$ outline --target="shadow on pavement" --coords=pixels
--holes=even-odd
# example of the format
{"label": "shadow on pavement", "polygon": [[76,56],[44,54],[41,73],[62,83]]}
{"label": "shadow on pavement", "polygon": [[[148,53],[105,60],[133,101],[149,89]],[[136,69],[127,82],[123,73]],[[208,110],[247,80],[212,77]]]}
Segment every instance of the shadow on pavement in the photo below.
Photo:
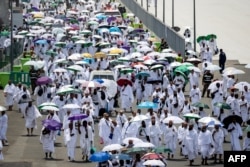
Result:
{"label": "shadow on pavement", "polygon": [[0,166],[3,167],[32,167],[32,162],[2,162],[1,164],[0,162]]}

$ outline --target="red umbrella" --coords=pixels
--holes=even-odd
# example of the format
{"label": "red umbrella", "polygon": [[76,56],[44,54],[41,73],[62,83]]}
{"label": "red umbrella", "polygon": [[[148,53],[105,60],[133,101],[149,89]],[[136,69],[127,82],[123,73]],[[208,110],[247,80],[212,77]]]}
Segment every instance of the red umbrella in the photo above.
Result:
{"label": "red umbrella", "polygon": [[144,155],[141,157],[141,159],[150,160],[162,159],[165,157],[163,155],[155,153],[148,153]]}
{"label": "red umbrella", "polygon": [[117,84],[120,86],[124,86],[126,83],[130,85],[130,86],[134,85],[131,83],[133,82],[125,78],[122,78],[117,80]]}

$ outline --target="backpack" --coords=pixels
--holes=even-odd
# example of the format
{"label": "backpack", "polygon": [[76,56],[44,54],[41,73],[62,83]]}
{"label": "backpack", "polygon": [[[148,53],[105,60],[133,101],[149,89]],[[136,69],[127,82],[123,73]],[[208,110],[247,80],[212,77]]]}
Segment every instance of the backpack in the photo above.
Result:
{"label": "backpack", "polygon": [[43,92],[43,88],[40,86],[37,94],[40,96],[42,96]]}
{"label": "backpack", "polygon": [[104,92],[102,90],[101,93],[101,99],[104,100],[105,100],[106,97]]}

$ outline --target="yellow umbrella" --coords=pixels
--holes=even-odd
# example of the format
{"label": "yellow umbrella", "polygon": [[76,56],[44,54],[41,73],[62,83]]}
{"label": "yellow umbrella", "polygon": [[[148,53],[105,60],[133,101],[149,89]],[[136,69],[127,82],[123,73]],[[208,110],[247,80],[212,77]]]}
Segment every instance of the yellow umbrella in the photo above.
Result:
{"label": "yellow umbrella", "polygon": [[111,49],[109,53],[112,54],[120,54],[124,51],[123,50],[118,48],[113,48],[115,49]]}
{"label": "yellow umbrella", "polygon": [[158,40],[154,37],[150,37],[149,39],[148,37],[148,41],[156,42]]}
{"label": "yellow umbrella", "polygon": [[84,53],[81,55],[85,58],[92,58],[92,55],[88,53]]}
{"label": "yellow umbrella", "polygon": [[106,54],[102,52],[97,52],[96,54],[95,52],[94,58],[105,58],[106,56]]}
{"label": "yellow umbrella", "polygon": [[44,14],[42,13],[36,13],[32,16],[35,18],[43,18],[44,16]]}

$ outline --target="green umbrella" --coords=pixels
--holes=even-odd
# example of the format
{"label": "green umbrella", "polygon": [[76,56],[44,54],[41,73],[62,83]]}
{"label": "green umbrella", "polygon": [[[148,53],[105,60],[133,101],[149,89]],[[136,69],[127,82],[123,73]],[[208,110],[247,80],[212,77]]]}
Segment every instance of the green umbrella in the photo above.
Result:
{"label": "green umbrella", "polygon": [[205,37],[209,40],[212,39],[216,39],[218,37],[214,34],[210,34]]}
{"label": "green umbrella", "polygon": [[191,119],[199,119],[201,117],[197,114],[191,113],[186,113],[188,114],[184,114],[183,117]]}
{"label": "green umbrella", "polygon": [[39,21],[31,21],[27,23],[29,24],[27,25],[35,25],[39,23]]}
{"label": "green umbrella", "polygon": [[248,125],[244,130],[244,131],[249,132],[250,130],[250,125]]}
{"label": "green umbrella", "polygon": [[10,34],[10,32],[5,30],[6,31],[2,31],[0,34],[0,36],[9,36]]}
{"label": "green umbrella", "polygon": [[209,109],[209,106],[206,104],[199,102],[197,102],[191,105],[198,108],[202,108]]}
{"label": "green umbrella", "polygon": [[78,33],[83,34],[87,35],[92,34],[92,31],[88,30],[83,30]]}
{"label": "green umbrella", "polygon": [[130,68],[125,68],[123,69],[119,72],[124,73],[126,74],[127,73],[132,73],[134,70]]}
{"label": "green umbrella", "polygon": [[142,148],[130,148],[126,151],[124,152],[127,154],[136,154],[145,153],[148,151],[146,149]]}
{"label": "green umbrella", "polygon": [[70,23],[79,23],[77,19],[70,19]]}
{"label": "green umbrella", "polygon": [[51,106],[59,108],[55,103],[49,102],[44,102],[46,103],[42,103],[42,104],[38,106],[38,109],[42,109],[40,108],[47,106]]}
{"label": "green umbrella", "polygon": [[60,47],[65,47],[66,45],[66,43],[64,42],[57,42],[56,41],[55,46]]}
{"label": "green umbrella", "polygon": [[100,24],[96,21],[89,21],[88,24],[91,25],[97,25]]}
{"label": "green umbrella", "polygon": [[55,93],[58,94],[67,94],[71,93],[75,91],[75,89],[70,87],[65,87],[67,88],[62,88]]}
{"label": "green umbrella", "polygon": [[47,52],[46,50],[46,55],[50,55],[53,56],[59,54],[57,53],[52,50],[48,50]]}
{"label": "green umbrella", "polygon": [[224,102],[217,102],[213,105],[219,108],[224,109],[230,110],[231,108],[232,107],[228,104]]}
{"label": "green umbrella", "polygon": [[171,153],[172,151],[173,150],[163,147],[156,147],[158,148],[154,148],[153,151],[153,152],[158,153]]}
{"label": "green umbrella", "polygon": [[116,60],[111,60],[110,63],[112,66],[120,65],[124,63],[123,62]]}
{"label": "green umbrella", "polygon": [[208,40],[206,36],[199,36],[197,39],[197,41],[198,43],[203,40]]}

